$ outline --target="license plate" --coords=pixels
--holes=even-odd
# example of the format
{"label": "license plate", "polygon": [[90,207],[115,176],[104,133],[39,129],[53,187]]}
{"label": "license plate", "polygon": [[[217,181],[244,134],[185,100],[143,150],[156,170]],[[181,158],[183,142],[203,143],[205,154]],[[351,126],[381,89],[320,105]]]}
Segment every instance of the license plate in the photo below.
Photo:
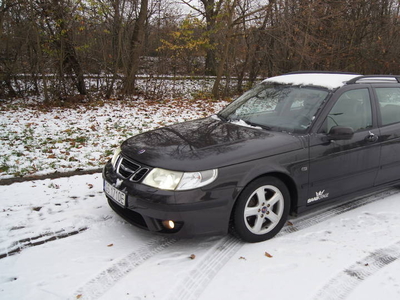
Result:
{"label": "license plate", "polygon": [[126,194],[123,192],[114,187],[109,183],[106,180],[104,183],[104,190],[107,195],[113,200],[119,204],[123,206],[125,206],[126,202]]}

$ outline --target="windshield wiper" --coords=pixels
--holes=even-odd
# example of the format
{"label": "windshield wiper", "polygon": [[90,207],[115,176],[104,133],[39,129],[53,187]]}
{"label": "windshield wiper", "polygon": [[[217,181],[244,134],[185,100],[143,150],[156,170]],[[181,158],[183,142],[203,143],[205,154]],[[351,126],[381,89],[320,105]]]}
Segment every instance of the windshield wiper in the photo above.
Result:
{"label": "windshield wiper", "polygon": [[241,119],[243,121],[247,124],[254,127],[259,127],[266,130],[270,130],[273,128],[265,125],[264,125],[256,123],[254,123],[250,121]]}
{"label": "windshield wiper", "polygon": [[242,119],[244,122],[251,126],[258,127],[263,127],[260,125],[247,120],[244,120]]}
{"label": "windshield wiper", "polygon": [[273,127],[265,125],[258,124],[254,124],[253,126],[257,126],[262,128],[263,129],[271,131],[273,128]]}
{"label": "windshield wiper", "polygon": [[221,119],[222,121],[227,122],[227,118],[223,116],[223,115],[218,113],[217,116],[217,117]]}

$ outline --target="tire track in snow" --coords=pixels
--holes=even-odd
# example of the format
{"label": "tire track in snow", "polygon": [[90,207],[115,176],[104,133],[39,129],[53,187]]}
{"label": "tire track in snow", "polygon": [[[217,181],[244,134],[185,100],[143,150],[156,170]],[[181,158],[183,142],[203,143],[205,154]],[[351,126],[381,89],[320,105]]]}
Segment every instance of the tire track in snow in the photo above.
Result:
{"label": "tire track in snow", "polygon": [[396,188],[392,188],[384,191],[377,192],[362,196],[348,202],[334,205],[323,208],[320,210],[300,216],[291,220],[289,226],[285,226],[277,235],[277,237],[301,230],[322,222],[335,216],[360,207],[396,194],[400,193],[400,189]]}
{"label": "tire track in snow", "polygon": [[[218,242],[216,247],[209,251],[198,265],[196,265],[196,269],[192,270],[187,277],[180,282],[173,290],[168,299],[173,300],[177,300],[198,299],[201,294],[217,274],[218,272],[241,247],[244,243],[235,237],[228,235]],[[315,212],[298,217],[288,223],[291,225],[286,225],[276,237],[283,236],[313,226],[337,215],[339,215],[351,210],[387,197],[396,194],[400,193],[399,188],[392,188],[390,189],[365,195],[349,202],[334,205],[323,208]]]}
{"label": "tire track in snow", "polygon": [[63,229],[59,231],[55,232],[48,232],[44,233],[31,237],[22,239],[17,241],[13,243],[11,247],[7,249],[5,253],[0,254],[0,259],[20,253],[24,249],[44,244],[53,241],[66,238],[80,233],[87,230],[89,227],[83,227],[76,230],[66,231],[68,230]]}
{"label": "tire track in snow", "polygon": [[205,256],[200,263],[196,267],[196,268],[189,272],[188,276],[177,286],[173,289],[169,296],[169,299],[174,300],[188,300],[197,299],[206,287],[217,274],[220,269],[227,263],[242,246],[245,243],[231,235],[227,235],[220,240]]}
{"label": "tire track in snow", "polygon": [[329,300],[344,299],[360,284],[369,277],[373,275],[381,269],[400,258],[400,241],[388,247],[379,249],[370,254],[341,272],[337,276],[333,278],[318,292],[314,298],[316,300]]}
{"label": "tire track in snow", "polygon": [[78,289],[70,299],[97,299],[104,294],[121,279],[152,257],[173,244],[178,240],[167,238],[155,238],[143,246],[124,257],[102,272]]}

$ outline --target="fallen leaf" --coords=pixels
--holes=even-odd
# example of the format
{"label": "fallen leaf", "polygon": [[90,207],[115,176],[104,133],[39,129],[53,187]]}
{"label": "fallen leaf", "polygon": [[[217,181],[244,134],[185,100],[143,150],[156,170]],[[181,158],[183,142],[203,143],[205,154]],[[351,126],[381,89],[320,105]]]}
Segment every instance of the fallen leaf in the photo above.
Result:
{"label": "fallen leaf", "polygon": [[193,260],[197,257],[193,254],[191,254],[189,258]]}
{"label": "fallen leaf", "polygon": [[293,223],[289,221],[287,221],[287,225],[289,226],[293,226]]}
{"label": "fallen leaf", "polygon": [[76,297],[76,299],[80,299],[82,296],[82,294],[78,294]]}
{"label": "fallen leaf", "polygon": [[240,260],[246,260],[246,258],[241,256],[239,259]]}
{"label": "fallen leaf", "polygon": [[90,190],[91,189],[93,188],[93,184],[87,184]]}
{"label": "fallen leaf", "polygon": [[265,252],[265,256],[269,258],[272,258],[273,256],[267,252]]}
{"label": "fallen leaf", "polygon": [[114,244],[111,244],[107,245],[107,247],[112,247],[113,245]]}

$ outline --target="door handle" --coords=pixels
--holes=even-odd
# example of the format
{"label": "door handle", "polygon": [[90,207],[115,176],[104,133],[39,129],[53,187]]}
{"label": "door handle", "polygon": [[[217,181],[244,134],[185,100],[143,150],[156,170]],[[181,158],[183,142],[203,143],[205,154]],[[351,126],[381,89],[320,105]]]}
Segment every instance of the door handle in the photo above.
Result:
{"label": "door handle", "polygon": [[370,131],[369,132],[369,133],[367,137],[366,136],[366,141],[371,142],[371,143],[374,142],[378,141],[378,137],[379,139],[378,135],[375,134]]}

